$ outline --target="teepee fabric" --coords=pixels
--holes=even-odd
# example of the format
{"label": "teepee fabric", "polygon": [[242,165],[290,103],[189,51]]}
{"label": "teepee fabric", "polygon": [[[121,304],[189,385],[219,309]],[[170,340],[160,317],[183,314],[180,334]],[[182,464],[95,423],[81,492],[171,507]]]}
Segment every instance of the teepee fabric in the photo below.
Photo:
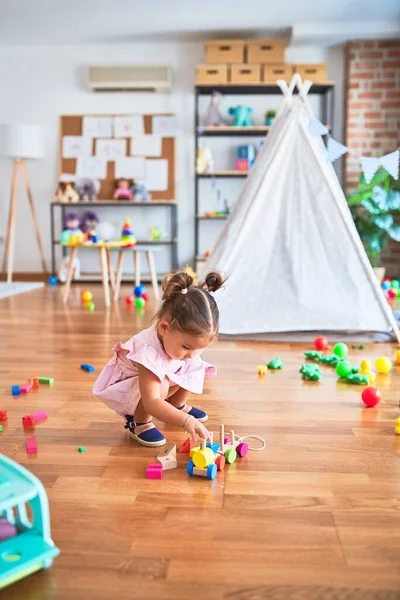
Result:
{"label": "teepee fabric", "polygon": [[267,339],[279,333],[286,333],[286,339],[300,339],[304,332],[378,332],[389,333],[394,320],[380,289],[361,242],[333,167],[326,159],[326,149],[322,139],[311,134],[308,126],[313,116],[304,88],[299,78],[299,94],[295,96],[287,86],[283,90],[286,96],[270,132],[238,199],[236,206],[215,246],[206,268],[218,268],[229,277],[224,290],[217,292],[216,296],[220,311],[220,333],[236,338]]}

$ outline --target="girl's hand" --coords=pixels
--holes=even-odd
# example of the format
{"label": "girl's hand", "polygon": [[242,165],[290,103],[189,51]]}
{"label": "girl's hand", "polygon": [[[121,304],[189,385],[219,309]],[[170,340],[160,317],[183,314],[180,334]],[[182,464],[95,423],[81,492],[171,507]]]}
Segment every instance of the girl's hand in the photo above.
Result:
{"label": "girl's hand", "polygon": [[186,423],[184,429],[191,435],[193,442],[199,437],[207,441],[211,441],[211,434],[203,424],[195,418],[191,417]]}

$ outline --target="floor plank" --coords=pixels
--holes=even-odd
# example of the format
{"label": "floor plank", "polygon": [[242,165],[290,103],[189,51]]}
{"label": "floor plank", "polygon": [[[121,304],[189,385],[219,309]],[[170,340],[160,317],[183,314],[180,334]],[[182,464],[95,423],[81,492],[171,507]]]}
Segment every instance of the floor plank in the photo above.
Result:
{"label": "floor plank", "polygon": [[[400,594],[400,437],[393,434],[394,419],[399,416],[400,366],[376,381],[384,397],[378,408],[364,409],[360,399],[361,388],[338,383],[334,371],[324,366],[321,384],[302,382],[299,372],[305,345],[216,342],[204,355],[219,368],[219,378],[207,381],[203,396],[194,402],[209,412],[211,429],[217,430],[220,421],[241,435],[259,434],[267,440],[266,450],[250,453],[222,472],[214,482],[186,476],[187,455],[178,455],[178,469],[165,473],[162,482],[145,479],[145,466],[155,458],[156,451],[138,446],[127,437],[122,420],[90,394],[93,382],[117,341],[126,339],[149,324],[155,307],[151,303],[143,314],[120,305],[104,311],[100,286],[91,286],[98,308],[91,314],[80,306],[80,287],[72,288],[70,306],[62,306],[59,289],[44,289],[0,301],[0,407],[8,410],[9,418],[0,437],[0,450],[31,469],[44,483],[49,497],[53,539],[62,551],[49,571],[39,572],[3,591],[7,599],[42,600],[108,600],[114,598],[242,600],[272,599],[277,600],[399,600]],[[12,399],[9,387],[37,374],[55,377],[55,385]],[[383,355],[395,356],[395,345],[370,345],[368,351],[351,351],[352,362]],[[285,369],[258,379],[255,367],[278,355],[284,360]],[[39,408],[48,411],[49,419],[24,432],[20,417]],[[34,433],[38,443],[38,456],[26,456],[25,438]],[[161,426],[168,439],[180,444],[187,436],[181,431]],[[80,371],[82,361],[97,366],[94,375]],[[82,444],[87,450],[82,454],[76,450]]]}

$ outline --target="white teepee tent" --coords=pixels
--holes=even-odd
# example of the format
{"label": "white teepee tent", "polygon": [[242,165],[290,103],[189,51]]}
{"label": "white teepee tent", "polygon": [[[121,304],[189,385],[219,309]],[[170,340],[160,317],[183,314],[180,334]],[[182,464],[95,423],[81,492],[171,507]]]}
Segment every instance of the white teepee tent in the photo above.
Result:
{"label": "white teepee tent", "polygon": [[[393,329],[400,342],[399,331],[392,313],[378,285],[354,224],[345,198],[321,137],[312,135],[309,128],[313,114],[307,96],[311,83],[303,81],[295,74],[289,87],[285,82],[278,82],[285,97],[272,128],[239,197],[235,209],[224,227],[205,269],[218,268],[229,277],[225,289],[216,294],[220,312],[220,333],[235,338],[308,340],[318,332],[343,339],[387,339]],[[293,94],[296,84],[299,94]]]}

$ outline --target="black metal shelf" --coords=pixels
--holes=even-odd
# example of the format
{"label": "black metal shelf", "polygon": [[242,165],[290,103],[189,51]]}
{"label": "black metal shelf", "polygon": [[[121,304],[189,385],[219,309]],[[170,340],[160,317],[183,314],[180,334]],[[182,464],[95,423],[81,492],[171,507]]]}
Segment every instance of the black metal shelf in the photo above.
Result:
{"label": "black metal shelf", "polygon": [[74,206],[89,207],[94,206],[98,207],[105,206],[111,206],[116,207],[120,206],[127,207],[125,206],[134,207],[146,207],[175,206],[177,204],[175,200],[170,200],[162,201],[158,200],[154,201],[139,202],[131,201],[122,201],[113,199],[115,200],[81,201],[73,204],[68,203],[54,202],[51,203],[52,206],[57,206],[61,207],[66,206],[70,208]]}
{"label": "black metal shelf", "polygon": [[233,171],[235,170],[230,171],[226,170],[228,171],[217,171],[209,172],[198,174],[195,176],[198,178],[243,178],[247,177],[248,173],[249,172],[243,171]]}
{"label": "black metal shelf", "polygon": [[271,128],[268,126],[242,127],[227,126],[213,127],[206,127],[199,126],[197,132],[198,136],[205,137],[251,137],[255,136],[260,137],[264,137]]}
{"label": "black metal shelf", "polygon": [[[233,84],[207,85],[199,85],[195,88],[198,95],[209,95],[214,92],[218,92],[225,95],[244,95],[248,94],[257,95],[281,95],[281,90],[277,84],[270,84],[238,85]],[[322,83],[314,83],[309,90],[308,94],[320,95],[325,94],[332,90],[335,86],[334,82],[329,81]],[[293,93],[298,93],[297,86]]]}

